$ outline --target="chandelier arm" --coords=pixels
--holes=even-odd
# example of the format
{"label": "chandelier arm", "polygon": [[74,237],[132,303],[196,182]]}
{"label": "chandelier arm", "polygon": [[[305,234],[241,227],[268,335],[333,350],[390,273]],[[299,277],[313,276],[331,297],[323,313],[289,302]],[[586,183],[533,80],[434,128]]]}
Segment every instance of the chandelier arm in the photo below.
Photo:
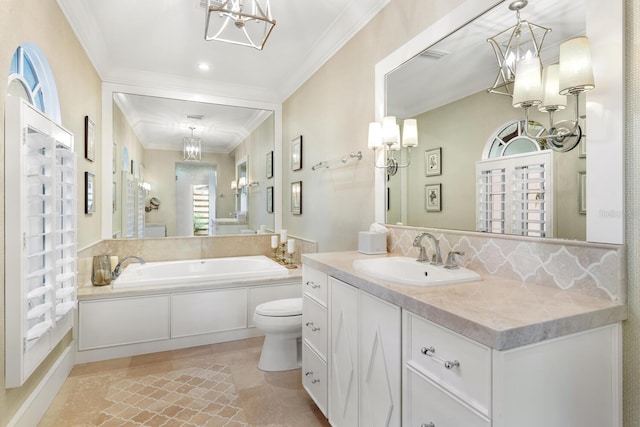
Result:
{"label": "chandelier arm", "polygon": [[[399,164],[396,159],[392,155],[387,158],[387,161],[385,165],[378,165],[375,161],[373,165],[377,168],[385,169],[390,167],[389,163],[388,161],[392,159],[394,164],[393,167],[398,168],[403,168],[408,167],[411,163],[411,147],[407,147],[407,163],[405,164]],[[374,151],[378,149],[379,148],[374,148]],[[353,156],[351,157],[357,157],[357,155]]]}
{"label": "chandelier arm", "polygon": [[553,139],[564,138],[573,136],[577,136],[581,133],[577,131],[580,129],[579,122],[579,92],[575,94],[576,98],[575,105],[575,115],[576,119],[571,121],[573,128],[570,130],[561,132],[557,131],[553,132],[554,127],[553,116],[551,112],[550,119],[550,133],[545,136],[534,136],[529,133],[529,106],[524,107],[525,113],[525,123],[524,130],[527,137],[537,141],[545,141],[549,139]]}

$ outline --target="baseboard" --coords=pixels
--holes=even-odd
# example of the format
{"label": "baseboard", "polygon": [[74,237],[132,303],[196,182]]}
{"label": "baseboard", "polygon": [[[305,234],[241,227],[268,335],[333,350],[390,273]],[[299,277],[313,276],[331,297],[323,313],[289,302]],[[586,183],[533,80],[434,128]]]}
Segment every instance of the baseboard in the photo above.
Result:
{"label": "baseboard", "polygon": [[76,344],[73,340],[64,351],[34,390],[27,398],[16,413],[9,422],[6,427],[32,427],[38,424],[46,412],[69,375],[75,363],[74,358],[75,353],[74,349]]}

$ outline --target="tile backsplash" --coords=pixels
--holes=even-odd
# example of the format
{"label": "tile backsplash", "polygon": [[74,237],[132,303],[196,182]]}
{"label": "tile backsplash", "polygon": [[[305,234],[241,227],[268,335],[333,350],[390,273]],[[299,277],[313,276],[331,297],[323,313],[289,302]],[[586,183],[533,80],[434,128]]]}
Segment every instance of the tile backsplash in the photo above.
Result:
{"label": "tile backsplash", "polygon": [[[564,290],[572,290],[624,303],[626,302],[626,281],[625,250],[623,245],[596,244],[583,242],[553,239],[525,238],[517,236],[500,235],[481,233],[386,225],[390,231],[388,243],[389,252],[405,256],[418,257],[418,249],[412,246],[413,240],[419,232],[428,231],[439,239],[443,260],[451,250],[465,253],[457,257],[458,264],[485,274],[509,278],[525,282],[557,287]],[[427,238],[423,242],[429,257],[434,253],[430,243]]]}

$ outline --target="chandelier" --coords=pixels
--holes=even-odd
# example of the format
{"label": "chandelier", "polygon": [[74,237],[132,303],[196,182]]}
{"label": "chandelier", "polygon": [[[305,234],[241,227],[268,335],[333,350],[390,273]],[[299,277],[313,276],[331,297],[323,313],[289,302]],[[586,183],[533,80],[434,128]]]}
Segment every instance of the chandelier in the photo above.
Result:
{"label": "chandelier", "polygon": [[210,41],[214,40],[233,44],[252,47],[261,51],[277,21],[272,18],[269,0],[207,0],[205,30],[205,40]]}
{"label": "chandelier", "polygon": [[520,18],[520,10],[527,6],[528,0],[519,0],[513,2],[509,5],[509,9],[516,12],[516,24],[487,39],[494,51],[499,67],[498,73],[492,87],[487,90],[491,93],[507,95],[511,96],[511,85],[514,81],[516,73],[516,67],[519,60],[526,58],[539,58],[540,51],[545,37],[551,29],[534,24]]}
{"label": "chandelier", "polygon": [[188,127],[191,131],[191,137],[184,137],[183,157],[185,161],[201,161],[201,139],[193,136],[193,132],[196,127]]}

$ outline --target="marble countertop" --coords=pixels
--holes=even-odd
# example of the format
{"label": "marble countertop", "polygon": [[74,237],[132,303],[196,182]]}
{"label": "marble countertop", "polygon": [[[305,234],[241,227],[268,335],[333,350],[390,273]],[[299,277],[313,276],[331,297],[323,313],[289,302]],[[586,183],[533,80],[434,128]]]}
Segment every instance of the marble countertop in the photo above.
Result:
{"label": "marble countertop", "polygon": [[93,286],[89,280],[80,284],[78,288],[78,301],[106,298],[126,297],[161,294],[176,292],[202,291],[206,290],[223,289],[238,287],[265,286],[286,283],[300,283],[302,275],[302,268],[298,267],[299,268],[289,269],[286,276],[263,279],[235,280],[216,283],[206,282],[201,282],[178,285],[145,286],[133,288],[126,288],[114,289],[112,285],[98,286]]}
{"label": "marble countertop", "polygon": [[447,285],[424,287],[403,285],[376,279],[358,272],[351,267],[354,260],[375,257],[354,252],[304,254],[302,258],[303,263],[391,303],[478,342],[497,350],[506,350],[618,322],[627,318],[627,306],[621,303],[554,287],[527,283],[493,276],[482,276],[482,281]]}

